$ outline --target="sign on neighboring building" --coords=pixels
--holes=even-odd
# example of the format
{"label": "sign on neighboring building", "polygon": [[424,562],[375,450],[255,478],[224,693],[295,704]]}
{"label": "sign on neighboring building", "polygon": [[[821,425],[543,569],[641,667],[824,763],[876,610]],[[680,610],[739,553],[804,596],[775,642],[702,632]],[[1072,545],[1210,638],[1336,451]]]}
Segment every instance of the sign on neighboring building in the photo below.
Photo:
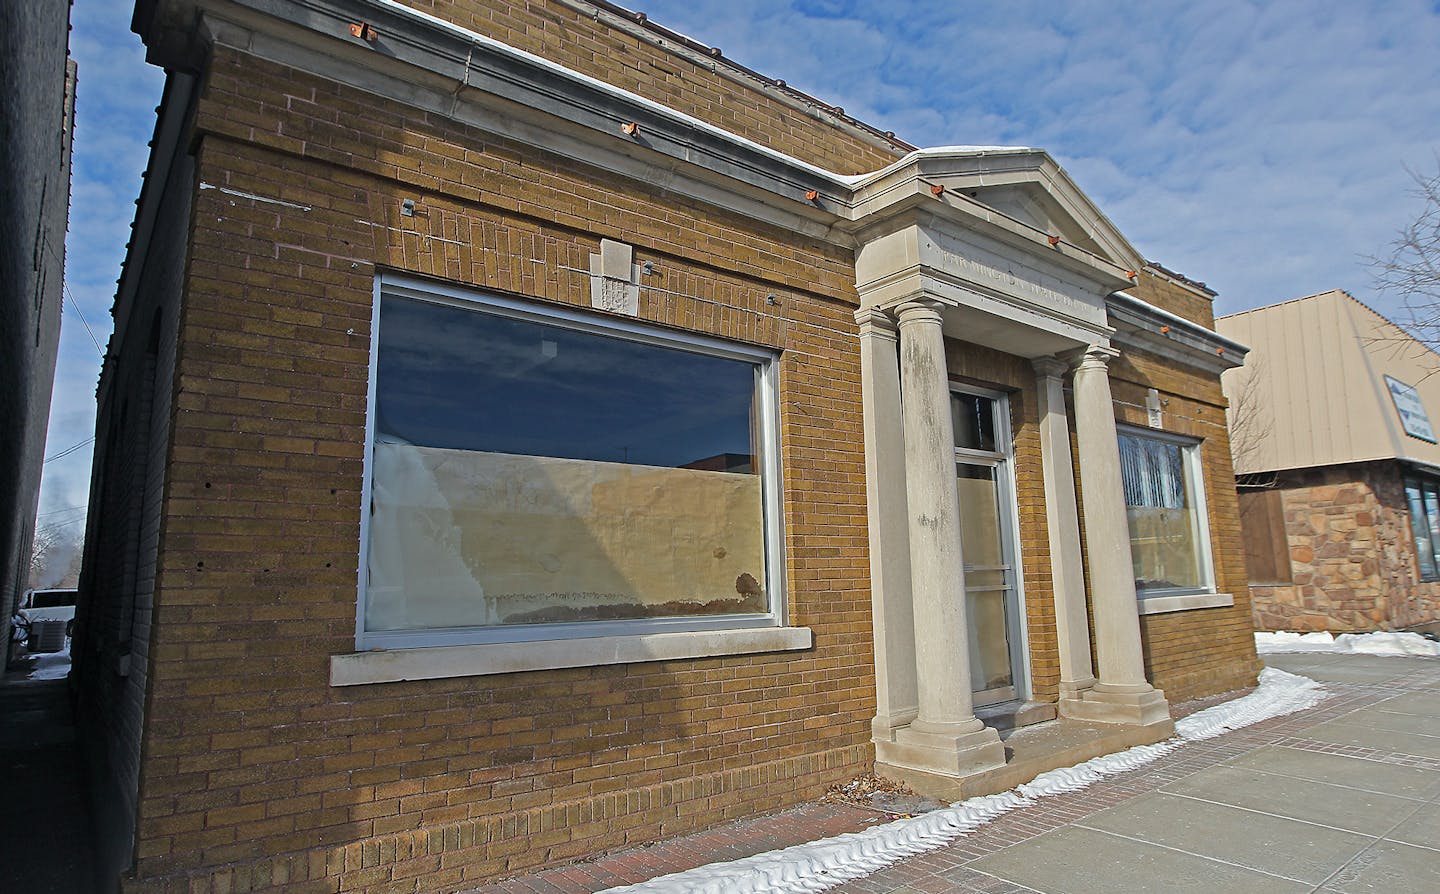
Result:
{"label": "sign on neighboring building", "polygon": [[1416,389],[1385,374],[1385,379],[1405,432],[1409,435],[1431,443],[1437,443],[1436,437],[1424,406]]}

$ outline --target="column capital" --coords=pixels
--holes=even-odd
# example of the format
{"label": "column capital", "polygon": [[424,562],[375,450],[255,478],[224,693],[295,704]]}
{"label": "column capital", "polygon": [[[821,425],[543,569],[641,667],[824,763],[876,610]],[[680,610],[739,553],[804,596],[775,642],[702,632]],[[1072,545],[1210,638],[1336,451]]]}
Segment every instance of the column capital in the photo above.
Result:
{"label": "column capital", "polygon": [[1076,370],[1096,370],[1108,373],[1109,363],[1115,358],[1119,356],[1119,351],[1108,346],[1093,344],[1086,347],[1079,355],[1075,363]]}
{"label": "column capital", "polygon": [[902,327],[907,324],[919,322],[933,322],[939,324],[942,320],[941,310],[945,305],[938,300],[926,298],[921,298],[903,302],[895,309]]}
{"label": "column capital", "polygon": [[1052,355],[1032,358],[1031,363],[1037,375],[1043,378],[1063,378],[1064,374],[1069,371],[1071,365]]}
{"label": "column capital", "polygon": [[858,325],[861,336],[872,336],[887,337],[892,340],[896,339],[898,331],[898,324],[887,312],[877,307],[867,307],[856,311],[854,317]]}

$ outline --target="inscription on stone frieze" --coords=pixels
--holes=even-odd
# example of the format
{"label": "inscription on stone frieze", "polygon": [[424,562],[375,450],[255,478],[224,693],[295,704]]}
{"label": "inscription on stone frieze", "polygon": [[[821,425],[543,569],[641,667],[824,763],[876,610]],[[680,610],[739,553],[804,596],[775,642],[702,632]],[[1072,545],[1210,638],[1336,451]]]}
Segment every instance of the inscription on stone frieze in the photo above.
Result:
{"label": "inscription on stone frieze", "polygon": [[1039,270],[1016,263],[1013,257],[1008,258],[942,233],[921,235],[921,255],[931,254],[930,265],[942,271],[1010,297],[1020,299],[1041,313],[1058,314],[1104,323],[1103,304],[1098,295],[1089,301],[1045,283],[1050,278]]}

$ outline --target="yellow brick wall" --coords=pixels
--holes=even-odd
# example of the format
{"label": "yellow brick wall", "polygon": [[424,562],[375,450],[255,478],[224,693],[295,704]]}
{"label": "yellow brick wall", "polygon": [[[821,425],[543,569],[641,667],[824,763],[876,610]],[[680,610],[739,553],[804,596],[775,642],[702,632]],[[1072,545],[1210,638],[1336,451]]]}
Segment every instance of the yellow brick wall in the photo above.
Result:
{"label": "yellow brick wall", "polygon": [[1127,291],[1148,303],[1209,329],[1214,329],[1213,299],[1203,294],[1147,269],[1141,271],[1135,286]]}
{"label": "yellow brick wall", "polygon": [[1261,667],[1255,653],[1248,586],[1224,402],[1218,378],[1141,351],[1124,351],[1110,366],[1117,422],[1147,427],[1146,389],[1156,387],[1164,404],[1162,430],[1199,439],[1216,590],[1234,596],[1234,606],[1140,616],[1147,672],[1152,682],[1173,702],[1251,685]]}
{"label": "yellow brick wall", "polygon": [[[433,120],[282,67],[221,51],[199,108],[198,189],[181,326],[178,396],[164,523],[152,701],[139,810],[138,890],[167,890],[199,867],[233,863],[257,872],[311,872],[280,856],[333,843],[324,861],[344,890],[371,890],[380,873],[343,855],[355,841],[413,853],[416,830],[441,835],[443,849],[385,866],[384,872],[417,873],[432,891],[809,799],[869,766],[869,723],[874,711],[859,380],[851,257],[829,244],[806,241]],[[813,628],[812,651],[342,688],[327,686],[329,655],[353,651],[372,284],[378,270],[401,270],[557,304],[589,307],[589,278],[562,268],[584,268],[602,236],[635,244],[637,262],[655,261],[662,289],[641,291],[641,320],[782,349],[780,425],[789,610],[792,623]],[[402,198],[416,199],[415,218],[398,215]],[[252,201],[233,192],[278,199],[291,205]]]}

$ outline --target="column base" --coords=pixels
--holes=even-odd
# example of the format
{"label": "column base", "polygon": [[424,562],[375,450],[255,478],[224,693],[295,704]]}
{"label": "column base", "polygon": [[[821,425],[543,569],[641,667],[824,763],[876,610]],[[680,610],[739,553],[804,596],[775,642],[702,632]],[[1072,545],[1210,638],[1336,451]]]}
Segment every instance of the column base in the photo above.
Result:
{"label": "column base", "polygon": [[903,711],[899,711],[887,716],[878,714],[872,719],[872,738],[873,742],[892,741],[896,730],[907,726],[917,718],[918,709],[913,708]]}
{"label": "column base", "polygon": [[1098,683],[1075,698],[1060,698],[1058,711],[1062,716],[1085,721],[1143,726],[1171,722],[1168,703],[1163,692],[1147,685],[1118,685]]}
{"label": "column base", "polygon": [[952,802],[980,795],[1002,792],[1033,779],[1042,772],[1075,765],[1089,759],[1135,746],[1163,741],[1174,735],[1171,721],[1143,726],[1092,723],[1062,719],[1015,730],[1004,739],[1008,762],[1002,767],[978,772],[961,778],[887,763],[877,743],[876,775],[905,784],[918,793]]}
{"label": "column base", "polygon": [[973,732],[934,732],[912,726],[895,729],[891,741],[875,740],[877,761],[897,767],[918,770],[947,777],[960,778],[1005,766],[1005,750],[995,729],[983,726],[977,719]]}
{"label": "column base", "polygon": [[1062,678],[1059,687],[1059,700],[1083,699],[1085,693],[1090,691],[1095,685],[1098,680],[1091,676],[1075,681],[1067,681]]}

